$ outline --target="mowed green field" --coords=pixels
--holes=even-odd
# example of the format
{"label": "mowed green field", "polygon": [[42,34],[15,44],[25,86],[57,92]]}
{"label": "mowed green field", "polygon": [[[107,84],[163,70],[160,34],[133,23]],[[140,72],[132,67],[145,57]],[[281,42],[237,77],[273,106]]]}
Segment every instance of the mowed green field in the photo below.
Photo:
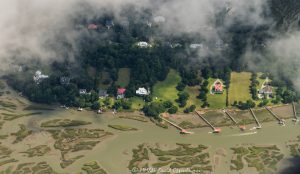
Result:
{"label": "mowed green field", "polygon": [[202,101],[196,97],[200,94],[199,93],[200,86],[191,87],[187,86],[186,85],[185,91],[189,93],[190,96],[188,101],[187,102],[187,106],[194,105],[195,105],[197,109],[200,109],[202,104]]}
{"label": "mowed green field", "polygon": [[133,97],[128,100],[132,103],[132,109],[137,110],[138,110],[142,109],[145,103],[143,99],[144,98],[139,97],[135,96],[137,97]]}
{"label": "mowed green field", "polygon": [[236,101],[246,101],[250,99],[251,99],[249,86],[250,88],[250,83],[251,73],[247,72],[243,72],[239,73],[235,72],[232,72],[231,75],[231,79],[229,91],[229,104],[233,104],[235,100]]}
{"label": "mowed green field", "polygon": [[[181,81],[181,78],[178,72],[172,69],[171,69],[167,76],[167,78],[163,81],[156,83],[153,88],[153,95],[154,101],[157,96],[157,100],[167,101],[168,100],[174,103],[174,105],[178,106],[178,103],[175,101],[178,97],[178,93],[180,92],[176,89],[177,84]],[[196,97],[200,94],[199,93],[200,86],[196,86],[192,87],[186,86],[185,90],[184,91],[188,92],[190,96],[187,102],[186,108],[187,107],[191,105],[195,105],[198,108],[200,108],[202,104],[201,100]],[[179,111],[181,112],[185,109],[183,108],[179,108]]]}
{"label": "mowed green field", "polygon": [[179,73],[172,69],[171,69],[166,78],[164,81],[157,82],[153,87],[153,94],[154,100],[157,96],[158,100],[162,100],[164,101],[168,100],[173,102],[179,97],[177,96],[178,92],[176,88],[177,84],[181,81],[181,77],[180,77]]}
{"label": "mowed green field", "polygon": [[101,89],[108,89],[110,85],[110,83],[108,84],[104,84],[102,83],[106,80],[112,81],[111,80],[110,76],[108,72],[102,71],[100,74],[100,78],[99,76],[100,80],[98,88],[99,87]]}
{"label": "mowed green field", "polygon": [[123,87],[125,87],[129,84],[130,78],[130,69],[128,68],[120,68],[118,72],[118,79],[116,83],[116,85]]}
{"label": "mowed green field", "polygon": [[[216,109],[225,108],[226,106],[226,89],[224,85],[223,88],[223,92],[224,90],[223,94],[211,94],[210,91],[207,93],[207,100],[210,105],[210,108]],[[212,88],[212,86],[217,79],[211,78],[209,78],[209,82],[208,89],[211,90]],[[224,83],[223,80],[222,82]]]}

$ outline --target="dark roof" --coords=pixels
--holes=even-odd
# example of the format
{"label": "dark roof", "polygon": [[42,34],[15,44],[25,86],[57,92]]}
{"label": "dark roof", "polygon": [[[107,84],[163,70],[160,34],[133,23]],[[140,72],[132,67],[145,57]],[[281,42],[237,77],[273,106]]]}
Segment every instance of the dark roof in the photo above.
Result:
{"label": "dark roof", "polygon": [[65,84],[69,84],[70,82],[70,78],[68,77],[62,76],[64,77],[60,77],[60,83],[64,85]]}
{"label": "dark roof", "polygon": [[114,22],[111,20],[106,20],[105,25],[110,27],[114,25]]}
{"label": "dark roof", "polygon": [[102,90],[100,89],[98,93],[99,96],[107,96],[107,90]]}

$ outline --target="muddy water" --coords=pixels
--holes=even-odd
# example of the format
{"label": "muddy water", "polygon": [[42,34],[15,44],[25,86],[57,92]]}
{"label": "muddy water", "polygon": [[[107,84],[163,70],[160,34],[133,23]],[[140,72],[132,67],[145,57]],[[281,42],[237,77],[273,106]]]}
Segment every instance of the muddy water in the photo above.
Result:
{"label": "muddy water", "polygon": [[[180,135],[178,131],[174,128],[164,129],[160,128],[149,122],[145,123],[137,121],[117,118],[109,114],[104,114],[100,116],[91,112],[78,112],[74,110],[64,110],[60,109],[53,111],[47,111],[40,115],[22,118],[12,121],[7,121],[3,127],[1,134],[16,132],[20,123],[25,124],[37,133],[27,138],[23,141],[12,147],[15,151],[12,156],[23,162],[46,160],[55,170],[62,172],[72,172],[79,171],[83,163],[88,161],[97,160],[105,170],[112,174],[125,173],[130,173],[127,170],[128,163],[131,158],[131,150],[141,143],[152,143],[169,144],[180,143],[203,144],[209,146],[212,159],[217,149],[226,149],[226,157],[220,157],[219,165],[214,168],[214,173],[233,173],[229,168],[230,166],[231,153],[230,148],[241,144],[277,144],[288,159],[288,151],[285,147],[285,142],[296,138],[300,133],[300,125],[294,123],[290,120],[287,120],[286,126],[279,126],[276,121],[262,124],[263,128],[260,130],[249,131],[248,129],[255,125],[248,125],[246,132],[240,132],[237,127],[230,128],[228,127],[222,128],[222,134],[212,134],[210,128],[205,128],[193,129],[194,134],[190,135]],[[52,138],[44,132],[40,132],[39,126],[42,121],[56,118],[64,118],[77,119],[94,122],[86,127],[93,128],[101,128],[114,133],[114,136],[97,145],[93,150],[84,152],[85,157],[78,160],[70,166],[65,169],[59,168],[59,160],[60,158],[59,151],[53,149],[50,155],[36,158],[26,158],[17,152],[27,150],[29,144],[33,145],[46,144],[53,144]],[[121,132],[107,127],[108,124],[117,124],[126,125],[138,128],[140,131],[132,132]],[[6,140],[1,140],[4,144],[10,147],[12,139],[14,138],[10,137]],[[288,165],[284,159],[279,165],[279,168],[283,168]],[[251,169],[244,171],[246,173],[256,171]]]}

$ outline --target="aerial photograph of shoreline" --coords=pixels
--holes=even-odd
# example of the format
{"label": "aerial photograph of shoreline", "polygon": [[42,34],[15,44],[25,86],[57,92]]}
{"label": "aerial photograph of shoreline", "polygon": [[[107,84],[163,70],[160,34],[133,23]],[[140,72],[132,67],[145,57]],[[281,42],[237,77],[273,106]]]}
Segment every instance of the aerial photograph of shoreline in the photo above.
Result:
{"label": "aerial photograph of shoreline", "polygon": [[0,5],[0,174],[216,174],[300,174],[300,0],[63,0],[1,0]]}

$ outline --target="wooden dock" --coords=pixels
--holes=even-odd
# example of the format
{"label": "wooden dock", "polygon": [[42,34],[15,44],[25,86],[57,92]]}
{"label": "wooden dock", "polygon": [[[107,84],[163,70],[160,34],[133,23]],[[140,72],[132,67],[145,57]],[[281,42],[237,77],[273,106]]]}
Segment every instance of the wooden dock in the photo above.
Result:
{"label": "wooden dock", "polygon": [[294,117],[293,121],[298,122],[299,120],[297,116],[297,112],[296,109],[295,104],[296,103],[292,102],[293,112]]}
{"label": "wooden dock", "polygon": [[257,124],[257,127],[255,128],[261,129],[259,128],[263,128],[262,127],[255,114],[251,108],[250,109],[251,114],[255,120]]}
{"label": "wooden dock", "polygon": [[214,127],[207,119],[206,119],[197,111],[195,111],[198,116],[212,128],[214,133],[218,133],[222,130],[219,128]]}
{"label": "wooden dock", "polygon": [[231,116],[229,112],[226,111],[228,110],[223,109],[223,112],[232,120],[235,125],[237,125],[237,121]]}
{"label": "wooden dock", "polygon": [[185,134],[193,134],[193,132],[188,131],[178,125],[174,123],[169,120],[166,119],[162,117],[160,117],[161,119],[167,122],[171,125],[180,130],[180,133]]}
{"label": "wooden dock", "polygon": [[272,115],[277,119],[279,124],[284,125],[285,125],[284,120],[278,117],[272,110],[267,107],[265,107],[266,111],[267,109],[271,114]]}

